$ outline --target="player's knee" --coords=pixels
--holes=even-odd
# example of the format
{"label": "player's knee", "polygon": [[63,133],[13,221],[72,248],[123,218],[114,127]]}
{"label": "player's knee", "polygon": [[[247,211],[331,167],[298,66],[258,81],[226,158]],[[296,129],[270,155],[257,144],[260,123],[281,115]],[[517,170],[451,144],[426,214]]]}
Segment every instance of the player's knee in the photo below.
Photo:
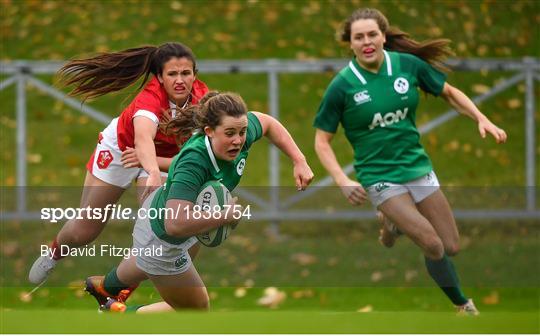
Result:
{"label": "player's knee", "polygon": [[198,310],[208,310],[210,305],[209,302],[209,298],[207,294],[206,293],[205,297],[198,300],[196,305],[194,308]]}
{"label": "player's knee", "polygon": [[424,253],[430,258],[436,260],[441,259],[444,255],[445,251],[444,247],[440,238],[435,235],[432,237],[426,238],[423,243],[423,245]]}
{"label": "player's knee", "polygon": [[199,303],[197,309],[204,310],[208,310],[210,306],[210,299],[207,291],[205,289],[202,294],[200,296]]}
{"label": "player's knee", "polygon": [[209,299],[207,295],[206,298],[200,298],[196,300],[192,301],[189,307],[190,309],[201,310],[208,310],[209,308]]}
{"label": "player's knee", "polygon": [[192,309],[197,310],[209,310],[209,295],[205,292],[203,293],[199,293],[188,298],[184,297],[177,300],[168,300],[167,302],[176,310]]}
{"label": "player's knee", "polygon": [[445,251],[448,256],[454,256],[458,254],[460,250],[460,248],[459,243],[455,242],[457,243],[451,243],[446,245],[445,247]]}

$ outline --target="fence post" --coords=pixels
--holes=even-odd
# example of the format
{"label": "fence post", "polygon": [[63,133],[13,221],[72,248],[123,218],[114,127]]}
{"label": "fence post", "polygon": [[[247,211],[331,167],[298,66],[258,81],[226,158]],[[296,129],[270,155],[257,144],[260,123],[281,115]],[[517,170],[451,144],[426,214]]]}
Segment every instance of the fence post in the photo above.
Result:
{"label": "fence post", "polygon": [[[269,170],[270,178],[270,200],[272,212],[276,215],[279,213],[279,196],[280,174],[280,162],[279,151],[277,147],[271,144],[269,152],[270,172]],[[279,120],[279,90],[278,73],[274,70],[270,70],[268,73],[269,107],[271,116]],[[279,220],[272,220],[269,229],[269,233],[274,236],[279,236]],[[275,62],[274,60],[269,62]]]}
{"label": "fence post", "polygon": [[525,73],[526,90],[525,97],[525,107],[526,117],[525,115],[526,150],[526,207],[527,211],[534,211],[536,203],[536,180],[535,176],[536,172],[535,165],[535,107],[534,84],[534,59],[530,57],[525,57],[523,61],[525,65],[524,69]]}
{"label": "fence post", "polygon": [[26,198],[27,176],[27,129],[26,116],[27,112],[26,103],[26,75],[31,70],[21,63],[17,77],[16,111],[17,133],[16,131],[17,154],[16,168],[17,172],[16,186],[17,190],[17,212],[22,213],[26,212]]}

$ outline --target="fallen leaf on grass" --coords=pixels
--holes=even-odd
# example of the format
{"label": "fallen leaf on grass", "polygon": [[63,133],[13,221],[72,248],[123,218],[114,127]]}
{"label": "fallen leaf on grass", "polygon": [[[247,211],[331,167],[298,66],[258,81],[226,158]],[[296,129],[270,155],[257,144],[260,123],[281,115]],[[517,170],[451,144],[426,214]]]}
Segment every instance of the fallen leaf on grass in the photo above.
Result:
{"label": "fallen leaf on grass", "polygon": [[499,303],[500,301],[499,295],[497,291],[492,291],[490,294],[482,298],[482,300],[483,304],[490,305],[495,305]]}
{"label": "fallen leaf on grass", "polygon": [[283,303],[286,298],[286,293],[283,291],[278,290],[276,287],[269,287],[265,289],[263,297],[259,298],[259,299],[256,304],[267,307],[274,309],[276,308],[280,305],[279,304]]}
{"label": "fallen leaf on grass", "polygon": [[377,282],[381,280],[382,280],[383,276],[384,275],[380,272],[378,271],[371,273],[371,281],[373,282]]}
{"label": "fallen leaf on grass", "polygon": [[516,109],[521,107],[522,105],[522,104],[521,100],[517,98],[514,98],[507,101],[507,106],[511,109]]}
{"label": "fallen leaf on grass", "polygon": [[32,164],[36,164],[41,162],[42,160],[42,155],[40,154],[34,154],[31,153],[27,154],[27,162]]}
{"label": "fallen leaf on grass", "polygon": [[28,292],[24,291],[19,293],[19,297],[20,301],[25,302],[23,303],[28,303],[32,301],[32,295]]}
{"label": "fallen leaf on grass", "polygon": [[408,282],[412,281],[414,279],[418,276],[418,271],[414,270],[407,270],[405,273],[405,281]]}
{"label": "fallen leaf on grass", "polygon": [[15,241],[10,241],[3,243],[1,248],[2,254],[6,257],[13,257],[18,252],[19,248],[19,243]]}
{"label": "fallen leaf on grass", "polygon": [[317,262],[317,258],[315,256],[305,253],[297,253],[292,255],[291,256],[291,260],[299,264],[300,265],[304,266],[313,264]]}
{"label": "fallen leaf on grass", "polygon": [[77,290],[85,287],[85,282],[82,280],[74,280],[76,281],[72,281],[68,284],[68,288],[72,290]]}
{"label": "fallen leaf on grass", "polygon": [[309,289],[305,289],[307,290],[301,290],[295,291],[292,293],[292,297],[295,299],[306,298],[310,298],[314,296],[314,294],[313,290]]}
{"label": "fallen leaf on grass", "polygon": [[339,260],[340,259],[336,257],[332,257],[328,259],[327,264],[328,266],[332,267],[338,264]]}
{"label": "fallen leaf on grass", "polygon": [[237,298],[241,298],[246,296],[247,292],[246,288],[242,287],[235,289],[234,296]]}
{"label": "fallen leaf on grass", "polygon": [[373,306],[371,305],[367,305],[363,307],[358,309],[357,312],[364,313],[368,313],[373,311]]}
{"label": "fallen leaf on grass", "polygon": [[487,93],[490,89],[490,87],[486,85],[482,84],[475,84],[472,86],[472,90],[474,93],[481,94]]}

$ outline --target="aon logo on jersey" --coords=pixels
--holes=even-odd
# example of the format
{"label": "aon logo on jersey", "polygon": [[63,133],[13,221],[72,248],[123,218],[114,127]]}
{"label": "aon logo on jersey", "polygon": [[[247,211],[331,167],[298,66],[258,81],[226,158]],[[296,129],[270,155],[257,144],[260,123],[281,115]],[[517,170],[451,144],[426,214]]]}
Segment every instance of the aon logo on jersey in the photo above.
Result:
{"label": "aon logo on jersey", "polygon": [[373,118],[372,122],[369,126],[369,130],[373,130],[374,128],[378,126],[383,127],[387,126],[405,119],[407,115],[408,109],[409,108],[404,108],[404,110],[398,110],[394,112],[389,112],[384,115],[383,117],[381,113],[376,113]]}

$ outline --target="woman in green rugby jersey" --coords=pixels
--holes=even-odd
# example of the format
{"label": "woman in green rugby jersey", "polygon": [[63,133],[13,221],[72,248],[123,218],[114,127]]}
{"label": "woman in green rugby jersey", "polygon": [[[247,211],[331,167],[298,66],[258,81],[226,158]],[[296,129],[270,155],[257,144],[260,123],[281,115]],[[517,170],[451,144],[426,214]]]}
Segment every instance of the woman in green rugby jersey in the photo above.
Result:
{"label": "woman in green rugby jersey", "polygon": [[[320,160],[351,204],[363,204],[368,197],[381,213],[381,218],[384,223],[381,238],[383,244],[390,247],[398,232],[404,233],[424,252],[427,271],[460,312],[476,315],[478,312],[472,301],[463,294],[453,264],[448,257],[457,254],[459,249],[459,234],[453,215],[447,200],[441,190],[430,160],[419,141],[420,136],[415,124],[415,111],[418,104],[418,88],[429,94],[442,97],[454,109],[476,121],[481,138],[490,133],[498,143],[504,143],[507,137],[505,131],[493,124],[463,92],[447,83],[442,60],[449,55],[448,40],[441,39],[419,43],[400,30],[390,26],[385,16],[376,9],[363,8],[353,12],[344,25],[341,39],[349,44],[354,56],[347,66],[336,75],[330,84],[320,105],[314,124],[316,128],[315,147]],[[355,170],[359,183],[348,178],[341,168],[330,144],[340,123],[348,140],[354,148]]]}
{"label": "woman in green rugby jersey", "polygon": [[[304,190],[313,179],[313,174],[304,156],[286,129],[273,117],[257,112],[248,112],[242,98],[236,94],[211,92],[201,100],[201,104],[188,108],[169,123],[168,128],[179,134],[186,134],[187,130],[199,130],[184,145],[171,164],[166,183],[147,198],[143,206],[148,209],[172,209],[179,215],[175,218],[138,219],[133,232],[133,248],[138,249],[154,250],[158,247],[162,248],[162,255],[144,255],[130,258],[111,271],[102,281],[96,282],[91,277],[87,279],[87,291],[97,299],[102,309],[114,311],[136,310],[140,312],[151,312],[175,309],[208,309],[209,300],[206,288],[191,260],[188,250],[196,240],[195,236],[224,225],[234,225],[240,220],[230,212],[223,212],[218,219],[194,219],[189,214],[201,188],[207,181],[218,180],[231,191],[238,185],[243,174],[249,150],[254,142],[265,136],[291,159],[297,190]],[[145,306],[126,306],[122,299],[122,291],[137,285],[142,277],[149,277],[165,301]]]}

